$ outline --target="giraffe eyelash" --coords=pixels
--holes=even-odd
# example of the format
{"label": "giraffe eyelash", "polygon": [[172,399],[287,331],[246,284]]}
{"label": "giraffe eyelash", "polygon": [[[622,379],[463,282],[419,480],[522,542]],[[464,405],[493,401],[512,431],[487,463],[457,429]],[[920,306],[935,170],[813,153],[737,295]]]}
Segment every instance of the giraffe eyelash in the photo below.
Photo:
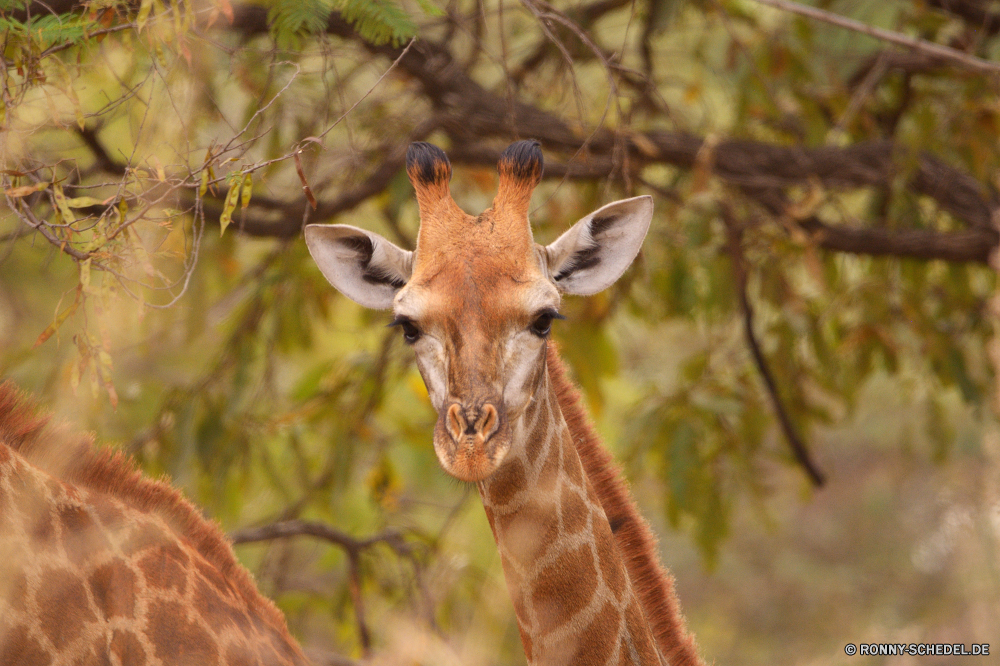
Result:
{"label": "giraffe eyelash", "polygon": [[400,326],[403,332],[404,341],[408,344],[414,344],[421,337],[422,333],[413,320],[404,316],[398,316],[386,327],[393,327]]}
{"label": "giraffe eyelash", "polygon": [[529,331],[541,338],[547,337],[550,333],[552,321],[558,319],[564,320],[566,317],[560,314],[554,308],[547,308],[537,313],[532,323],[529,327]]}

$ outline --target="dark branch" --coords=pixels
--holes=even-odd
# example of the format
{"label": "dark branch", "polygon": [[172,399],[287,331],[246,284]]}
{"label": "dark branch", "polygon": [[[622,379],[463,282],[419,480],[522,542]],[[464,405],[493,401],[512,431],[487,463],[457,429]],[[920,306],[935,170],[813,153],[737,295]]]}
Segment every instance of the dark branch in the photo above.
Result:
{"label": "dark branch", "polygon": [[935,259],[959,263],[972,262],[986,264],[998,241],[998,232],[988,229],[972,229],[946,233],[924,229],[897,229],[848,227],[829,225],[814,217],[799,221],[799,226],[810,232],[819,246],[829,250],[869,256],[889,256],[928,260]]}
{"label": "dark branch", "polygon": [[944,60],[922,53],[887,49],[873,54],[863,62],[847,81],[848,87],[852,90],[857,87],[880,62],[886,73],[894,71],[910,74],[917,74],[938,71],[945,67]]}
{"label": "dark branch", "polygon": [[363,539],[358,539],[320,522],[300,520],[286,520],[254,528],[248,528],[234,532],[229,535],[234,544],[260,542],[306,535],[322,539],[343,549],[348,556],[349,574],[348,584],[354,610],[363,656],[368,657],[371,651],[371,633],[367,625],[364,601],[361,592],[361,580],[360,557],[363,552],[379,544],[386,544],[401,556],[407,557],[412,556],[414,548],[398,531],[388,530]]}
{"label": "dark branch", "polygon": [[[722,141],[710,146],[703,138],[682,132],[652,131],[621,136],[608,128],[598,128],[589,138],[558,116],[533,105],[487,90],[468,75],[445,46],[418,39],[398,63],[398,70],[412,77],[435,108],[434,127],[441,127],[451,138],[450,157],[455,164],[495,165],[500,151],[483,143],[489,139],[536,138],[555,159],[547,159],[546,178],[625,179],[614,151],[624,143],[630,153],[627,162],[635,172],[652,163],[692,169],[701,164],[726,184],[757,191],[771,191],[816,182],[828,189],[887,188],[902,174],[912,171],[906,186],[914,193],[929,197],[969,229],[952,233],[928,231],[832,227],[814,219],[800,223],[827,249],[852,253],[982,262],[999,241],[991,220],[1000,206],[1000,198],[972,176],[927,153],[909,157],[891,141],[864,142],[845,147],[806,148],[743,140]],[[305,200],[279,201],[255,196],[239,229],[248,235],[290,238],[300,233]],[[402,165],[401,145],[362,182],[329,201],[321,201],[311,219],[325,221],[384,190]],[[234,7],[234,24],[221,27],[249,36],[267,34],[267,8],[242,3]],[[357,43],[373,54],[395,59],[404,53],[402,48],[367,43],[335,12],[326,25],[328,33]],[[585,22],[613,9],[619,0],[606,0],[583,6],[594,10],[579,20]],[[950,10],[980,6],[970,0],[940,0]],[[108,166],[95,137],[84,136],[101,166]],[[210,220],[221,212],[222,201],[205,201]],[[559,154],[571,159],[560,163]]]}
{"label": "dark branch", "polygon": [[727,246],[730,256],[743,318],[745,336],[756,366],[764,382],[781,428],[795,458],[803,468],[815,486],[822,487],[825,481],[824,477],[810,456],[809,452],[793,424],[782,402],[777,384],[754,333],[754,312],[747,293],[748,272],[746,259],[742,250],[742,237],[743,229],[727,206],[723,205],[721,210],[727,233]]}
{"label": "dark branch", "polygon": [[992,11],[986,7],[996,4],[983,0],[928,0],[928,5],[963,19],[970,27],[981,30],[988,36],[993,36],[1000,32],[1000,12]]}
{"label": "dark branch", "polygon": [[[854,227],[829,225],[813,215],[802,219],[792,219],[791,222],[806,231],[818,246],[828,250],[870,256],[887,256],[928,260],[935,259],[961,263],[972,262],[985,264],[1000,241],[1000,235],[995,229],[988,227],[979,227],[951,232],[941,232],[929,229],[893,229],[882,227]],[[746,187],[743,191],[754,199],[770,214],[779,219],[790,219],[788,202],[782,190],[775,188],[756,190]]]}
{"label": "dark branch", "polygon": [[296,536],[311,536],[322,539],[339,547],[349,553],[358,554],[378,544],[386,544],[398,554],[407,556],[412,553],[413,547],[399,531],[389,530],[361,539],[356,538],[320,522],[300,520],[287,520],[256,527],[238,530],[228,535],[234,544],[250,543],[280,539]]}
{"label": "dark branch", "polygon": [[[579,5],[566,10],[565,15],[582,29],[588,29],[599,19],[606,14],[629,4],[629,0],[598,0],[592,3]],[[524,78],[544,63],[552,53],[556,52],[556,48],[549,39],[543,37],[536,45],[532,52],[511,74],[511,78],[518,86]],[[572,31],[564,31],[567,36],[572,36]]]}
{"label": "dark branch", "polygon": [[96,166],[108,173],[119,174],[125,173],[126,169],[125,165],[117,162],[109,155],[97,137],[98,130],[94,128],[86,127],[81,129],[77,129],[77,133],[94,157]]}

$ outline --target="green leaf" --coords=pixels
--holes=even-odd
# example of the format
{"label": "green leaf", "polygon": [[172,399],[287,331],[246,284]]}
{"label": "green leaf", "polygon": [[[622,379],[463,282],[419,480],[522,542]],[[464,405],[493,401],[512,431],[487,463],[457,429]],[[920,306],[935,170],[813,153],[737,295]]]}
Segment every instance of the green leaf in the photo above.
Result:
{"label": "green leaf", "polygon": [[142,0],[138,14],[137,13],[136,23],[140,32],[146,24],[153,6],[153,0]]}
{"label": "green leaf", "polygon": [[225,200],[223,211],[220,217],[220,236],[223,235],[226,229],[232,221],[232,215],[239,199],[240,191],[242,184],[242,180],[238,179],[233,179]]}
{"label": "green leaf", "polygon": [[53,197],[65,224],[72,224],[76,219],[69,207],[67,199],[61,187],[58,183],[53,183]]}
{"label": "green leaf", "polygon": [[10,17],[0,16],[0,33],[5,33],[9,37],[21,38],[30,41],[43,50],[56,43],[65,42],[73,43],[85,39],[89,32],[100,28],[100,25],[90,20],[85,16],[67,13],[59,15],[47,14],[33,18],[24,24]]}
{"label": "green leaf", "polygon": [[446,12],[437,6],[430,0],[417,0],[418,4],[424,13],[433,17],[445,16]]}
{"label": "green leaf", "polygon": [[416,27],[402,8],[390,0],[339,0],[338,8],[344,19],[353,25],[364,38],[375,45],[380,45],[390,42],[397,44],[416,36]]}
{"label": "green leaf", "polygon": [[272,35],[279,46],[287,47],[296,46],[298,37],[302,35],[315,34],[324,30],[330,14],[330,8],[324,0],[278,0],[268,13],[268,19],[271,26]]}
{"label": "green leaf", "polygon": [[252,191],[252,173],[247,172],[245,175],[242,182],[241,209],[245,211],[250,202]]}
{"label": "green leaf", "polygon": [[80,284],[84,291],[89,289],[91,282],[91,259],[88,258],[80,262],[79,266],[80,278]]}
{"label": "green leaf", "polygon": [[77,310],[81,302],[82,289],[78,288],[74,302],[61,311],[50,325],[39,335],[34,344],[34,349],[42,344],[56,332],[66,320],[70,316]]}
{"label": "green leaf", "polygon": [[99,199],[92,197],[77,197],[71,198],[65,200],[66,205],[70,208],[84,208],[94,206],[101,206],[105,205],[105,202]]}

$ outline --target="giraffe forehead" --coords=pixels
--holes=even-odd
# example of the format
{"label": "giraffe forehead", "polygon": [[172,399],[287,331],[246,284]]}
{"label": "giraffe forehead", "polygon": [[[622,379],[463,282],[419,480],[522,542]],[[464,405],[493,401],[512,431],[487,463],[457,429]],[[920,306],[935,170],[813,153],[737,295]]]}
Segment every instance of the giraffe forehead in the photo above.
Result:
{"label": "giraffe forehead", "polygon": [[514,255],[471,244],[448,257],[438,257],[439,261],[425,261],[418,255],[411,280],[396,299],[396,313],[429,323],[436,320],[453,322],[463,327],[476,326],[489,331],[501,329],[509,322],[519,322],[542,309],[559,307],[560,294],[544,274],[534,253]]}
{"label": "giraffe forehead", "polygon": [[445,318],[468,322],[479,321],[491,327],[509,320],[522,318],[546,307],[558,307],[559,293],[550,285],[539,269],[514,272],[504,272],[509,266],[484,265],[479,261],[469,265],[450,266],[444,270],[437,271],[421,280],[414,280],[400,303],[415,306],[421,319]]}
{"label": "giraffe forehead", "polygon": [[491,209],[474,218],[457,208],[440,215],[428,216],[422,221],[411,279],[396,300],[397,313],[427,321],[438,318],[469,322],[478,321],[491,328],[547,307],[557,307],[559,300],[558,292],[545,275],[536,251],[527,217]]}
{"label": "giraffe forehead", "polygon": [[490,208],[477,217],[468,214],[452,204],[429,215],[422,215],[418,239],[418,260],[417,271],[421,263],[434,267],[454,257],[481,257],[495,265],[506,263],[518,264],[531,257],[534,244],[529,221],[525,214],[518,214],[505,209]]}

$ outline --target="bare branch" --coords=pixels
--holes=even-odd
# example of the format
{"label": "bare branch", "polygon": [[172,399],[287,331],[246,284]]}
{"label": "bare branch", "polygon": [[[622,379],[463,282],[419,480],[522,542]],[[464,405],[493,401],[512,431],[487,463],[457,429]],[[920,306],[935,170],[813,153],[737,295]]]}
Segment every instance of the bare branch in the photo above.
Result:
{"label": "bare branch", "polygon": [[961,18],[971,27],[981,31],[987,36],[992,36],[1000,33],[1000,12],[990,10],[997,6],[987,1],[977,0],[928,0],[927,5]]}
{"label": "bare branch", "polygon": [[798,219],[791,219],[788,202],[782,191],[776,188],[756,190],[746,187],[745,192],[776,218],[785,219],[803,229],[818,246],[828,250],[868,256],[886,256],[927,260],[934,259],[961,263],[972,262],[985,264],[1000,241],[1000,233],[989,227],[979,227],[949,232],[941,232],[929,229],[895,229],[882,226],[863,227],[859,226],[831,225],[814,216]]}
{"label": "bare branch", "polygon": [[[97,30],[88,34],[89,39],[126,30],[136,29],[137,23],[125,23],[103,29]],[[40,60],[54,54],[78,45],[74,41],[69,41],[61,44],[54,45],[42,52],[39,56]]]}
{"label": "bare branch", "polygon": [[229,535],[234,544],[249,543],[288,538],[296,536],[310,536],[322,539],[343,549],[348,557],[348,585],[363,654],[367,658],[371,653],[371,632],[367,624],[364,600],[361,591],[360,557],[363,552],[380,544],[385,544],[400,556],[412,557],[414,549],[413,545],[406,541],[401,532],[394,530],[387,530],[360,540],[321,522],[300,520],[286,520],[254,528],[248,528],[234,532]]}
{"label": "bare branch", "polygon": [[[598,0],[591,3],[578,5],[565,10],[564,16],[575,23],[579,28],[587,29],[596,21],[606,14],[629,4],[628,0]],[[510,75],[513,81],[518,84],[531,72],[544,63],[550,52],[553,44],[549,37],[540,40],[532,51]]]}
{"label": "bare branch", "polygon": [[977,72],[996,74],[1000,73],[1000,63],[995,63],[978,58],[949,47],[904,35],[900,33],[879,28],[820,9],[811,7],[787,0],[754,0],[755,2],[800,15],[870,36],[874,38],[896,44],[916,51],[920,51],[952,62]]}
{"label": "bare branch", "polygon": [[721,208],[722,216],[727,232],[727,247],[731,259],[740,305],[743,315],[744,333],[756,366],[763,380],[781,428],[796,460],[803,467],[812,483],[817,487],[822,487],[825,481],[824,477],[812,459],[806,446],[793,424],[781,399],[777,383],[764,355],[754,332],[754,315],[747,291],[748,275],[747,263],[742,248],[742,240],[743,228],[736,220],[728,206],[722,203]]}
{"label": "bare branch", "polygon": [[77,128],[77,133],[84,143],[94,156],[96,165],[101,169],[107,172],[120,175],[125,173],[127,166],[117,162],[109,155],[104,147],[100,142],[97,136],[98,129],[90,127]]}
{"label": "bare branch", "polygon": [[358,554],[379,544],[385,544],[399,555],[408,556],[413,552],[413,545],[406,541],[401,532],[394,530],[387,530],[362,539],[355,538],[322,522],[301,520],[285,520],[257,527],[240,529],[228,535],[234,544],[252,543],[301,536],[309,536],[316,537],[342,548],[345,552]]}
{"label": "bare branch", "polygon": [[[531,137],[539,139],[553,158],[547,159],[546,178],[596,179],[641,178],[644,166],[661,163],[687,169],[695,168],[706,146],[705,139],[688,133],[659,131],[620,133],[601,126],[587,138],[557,115],[520,100],[487,90],[471,77],[445,46],[418,39],[403,47],[367,44],[336,12],[330,15],[327,32],[356,42],[374,54],[390,58],[393,67],[417,81],[436,112],[409,140],[417,140],[438,127],[452,137],[451,159],[456,164],[495,165],[500,150],[486,143],[490,138]],[[971,230],[946,233],[917,229],[876,229],[861,227],[832,227],[817,220],[802,224],[815,234],[819,245],[828,249],[855,253],[982,262],[998,239],[990,221],[1000,205],[997,196],[969,174],[928,153],[913,157],[917,165],[907,184],[911,192],[933,198],[939,206]],[[805,148],[754,141],[722,139],[711,150],[707,168],[724,183],[755,192],[771,192],[816,181],[829,190],[891,186],[906,168],[900,148],[890,141],[863,142],[844,147]],[[248,235],[290,238],[300,234],[305,198],[286,201],[255,195],[239,228]],[[311,218],[320,222],[352,208],[385,188],[402,167],[402,144],[379,151],[387,156],[366,179],[330,200],[320,200]],[[227,28],[248,36],[267,32],[267,11],[262,7],[243,4],[234,6],[234,23]],[[216,219],[223,203],[216,198],[204,198],[207,219]],[[614,150],[624,142],[630,173],[623,174]],[[593,5],[603,12],[616,4],[610,1]],[[923,56],[922,67],[941,61]],[[102,167],[110,167],[95,150]],[[99,146],[88,141],[92,151]],[[778,209],[763,202],[773,212]]]}
{"label": "bare branch", "polygon": [[941,59],[924,53],[900,51],[890,47],[872,54],[850,77],[847,81],[849,89],[854,90],[865,81],[876,66],[884,67],[884,72],[899,71],[905,74],[923,73],[939,70],[945,65]]}

